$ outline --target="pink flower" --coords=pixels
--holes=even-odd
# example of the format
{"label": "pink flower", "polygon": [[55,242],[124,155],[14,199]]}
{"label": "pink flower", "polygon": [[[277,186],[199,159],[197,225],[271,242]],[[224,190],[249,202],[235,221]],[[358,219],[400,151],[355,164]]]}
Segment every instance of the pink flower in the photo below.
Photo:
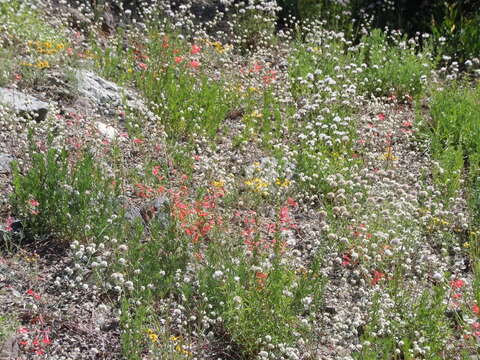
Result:
{"label": "pink flower", "polygon": [[142,139],[136,138],[132,141],[137,144],[142,144],[144,141]]}
{"label": "pink flower", "polygon": [[73,54],[73,49],[69,47],[69,48],[66,49],[66,51],[67,55],[72,56]]}
{"label": "pink flower", "polygon": [[200,53],[201,49],[202,48],[197,45],[193,44],[191,47],[191,54],[194,55]]}
{"label": "pink flower", "polygon": [[138,67],[142,70],[147,70],[148,66],[148,65],[142,62],[140,62],[139,64],[138,62]]}
{"label": "pink flower", "polygon": [[40,205],[40,204],[37,200],[33,199],[31,199],[30,201],[29,199],[29,203],[32,207],[36,207]]}
{"label": "pink flower", "polygon": [[175,63],[177,64],[183,61],[183,57],[179,56],[176,56],[174,59]]}
{"label": "pink flower", "polygon": [[200,66],[200,62],[199,62],[195,60],[191,60],[193,61],[189,61],[191,62],[189,63],[192,68],[198,68]]}
{"label": "pink flower", "polygon": [[29,332],[29,329],[24,327],[22,327],[18,329],[17,332],[21,334],[24,334]]}
{"label": "pink flower", "polygon": [[385,116],[386,118],[385,114],[381,113],[379,113],[378,115],[377,113],[377,118],[381,121],[385,120]]}
{"label": "pink flower", "polygon": [[13,231],[13,229],[12,225],[14,221],[14,218],[11,216],[9,216],[6,220],[5,227],[5,231]]}
{"label": "pink flower", "polygon": [[412,122],[408,121],[403,121],[402,124],[402,126],[407,128],[412,127]]}

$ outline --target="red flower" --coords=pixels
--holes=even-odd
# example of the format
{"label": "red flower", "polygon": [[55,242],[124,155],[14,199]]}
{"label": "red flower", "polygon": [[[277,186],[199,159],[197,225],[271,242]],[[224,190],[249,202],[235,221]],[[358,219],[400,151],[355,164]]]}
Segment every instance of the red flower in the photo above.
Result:
{"label": "red flower", "polygon": [[350,265],[351,261],[351,259],[349,255],[347,254],[343,254],[342,257],[343,261],[342,259],[342,266],[346,267],[346,266]]}
{"label": "red flower", "polygon": [[194,55],[200,53],[201,49],[202,48],[197,45],[193,44],[191,47],[191,54]]}
{"label": "red flower", "polygon": [[412,127],[412,122],[408,121],[403,121],[402,124],[402,126],[407,128]]}
{"label": "red flower", "polygon": [[36,293],[31,289],[30,289],[26,291],[26,294],[33,296],[35,300],[39,300],[41,297],[40,295]]}
{"label": "red flower", "polygon": [[183,61],[183,57],[179,56],[176,56],[174,59],[175,63],[177,64]]}
{"label": "red flower", "polygon": [[472,306],[472,310],[475,314],[480,315],[480,308],[477,304],[473,304]]}
{"label": "red flower", "polygon": [[46,334],[42,340],[42,343],[46,345],[47,345],[51,344],[51,340],[49,338],[47,334]]}
{"label": "red flower", "polygon": [[136,138],[132,141],[137,144],[142,144],[144,141],[142,139]]}
{"label": "red flower", "polygon": [[458,289],[464,286],[465,284],[463,280],[459,279],[455,280],[452,280],[450,283],[451,287],[454,289]]}
{"label": "red flower", "polygon": [[386,116],[384,115],[386,114],[380,113],[376,115],[378,116],[377,117],[380,121],[384,121]]}
{"label": "red flower", "polygon": [[143,70],[147,70],[148,66],[148,65],[142,62],[140,63],[138,63],[138,67]]}
{"label": "red flower", "polygon": [[193,61],[189,61],[191,62],[189,63],[192,68],[198,68],[200,66],[200,62],[199,62],[195,60],[191,60]]}
{"label": "red flower", "polygon": [[373,285],[376,285],[381,279],[385,277],[385,274],[381,272],[375,270],[374,273],[373,277],[371,281],[372,286]]}
{"label": "red flower", "polygon": [[298,204],[293,198],[289,197],[287,200],[288,205],[292,207],[297,207],[298,205]]}
{"label": "red flower", "polygon": [[263,66],[257,63],[256,63],[251,71],[256,72],[258,72],[262,70],[263,68]]}
{"label": "red flower", "polygon": [[259,279],[265,279],[269,276],[268,275],[262,272],[256,272],[256,278]]}

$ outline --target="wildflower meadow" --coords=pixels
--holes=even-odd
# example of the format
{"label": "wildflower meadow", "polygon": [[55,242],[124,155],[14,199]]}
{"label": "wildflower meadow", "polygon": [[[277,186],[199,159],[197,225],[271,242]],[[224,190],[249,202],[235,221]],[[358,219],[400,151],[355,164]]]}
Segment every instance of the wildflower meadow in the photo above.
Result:
{"label": "wildflower meadow", "polygon": [[478,46],[480,18],[468,1],[418,5],[418,17],[409,8],[391,1],[188,0],[174,1],[0,0],[0,359],[335,360],[479,360],[480,349],[480,50]]}

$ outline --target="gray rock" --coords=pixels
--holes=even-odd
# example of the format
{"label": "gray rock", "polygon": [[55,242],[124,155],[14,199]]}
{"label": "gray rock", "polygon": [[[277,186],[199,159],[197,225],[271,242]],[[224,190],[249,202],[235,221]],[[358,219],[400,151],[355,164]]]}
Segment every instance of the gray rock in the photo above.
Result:
{"label": "gray rock", "polygon": [[0,342],[0,360],[6,360],[17,359],[18,357],[19,348],[16,336],[11,336],[4,341],[2,345]]}
{"label": "gray rock", "polygon": [[34,97],[13,89],[0,88],[0,104],[8,107],[22,116],[32,116],[38,121],[43,121],[46,117],[48,110],[48,103],[41,101]]}
{"label": "gray rock", "polygon": [[12,155],[4,153],[0,153],[0,173],[8,173],[11,171],[10,164],[11,162],[15,160],[15,159]]}
{"label": "gray rock", "polygon": [[121,101],[121,88],[113,82],[104,79],[92,72],[87,70],[78,70],[76,73],[76,79],[78,82],[78,90],[81,95],[96,104],[101,106],[110,105],[120,105]]}
{"label": "gray rock", "polygon": [[129,108],[138,110],[145,114],[149,113],[148,108],[140,96],[129,89],[125,89],[112,82],[105,79],[88,70],[77,70],[75,73],[79,93],[83,102],[89,103],[91,104],[90,108],[100,108],[104,110],[108,110],[108,113],[112,113],[112,107],[120,107],[121,105],[125,105]]}

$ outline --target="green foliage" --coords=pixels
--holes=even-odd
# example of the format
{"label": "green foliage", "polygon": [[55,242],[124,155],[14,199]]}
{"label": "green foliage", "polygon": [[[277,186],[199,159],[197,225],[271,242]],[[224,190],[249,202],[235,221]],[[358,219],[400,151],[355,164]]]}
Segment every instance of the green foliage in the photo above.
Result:
{"label": "green foliage", "polygon": [[[155,295],[163,298],[173,294],[178,295],[181,289],[177,289],[175,285],[175,276],[178,271],[184,271],[190,257],[188,250],[189,239],[177,230],[176,224],[172,222],[174,220],[170,218],[167,228],[157,220],[151,221],[149,225],[150,239],[148,242],[142,242],[140,238],[134,237],[127,239],[129,248],[127,256],[130,262],[136,265],[136,269],[140,270],[139,275],[129,274],[135,278],[137,288],[146,287],[150,284],[156,288]],[[147,293],[140,291],[139,296],[144,297],[152,291],[148,290]],[[142,234],[138,232],[142,227],[137,230],[137,234]]]}
{"label": "green foliage", "polygon": [[347,4],[343,4],[339,1],[321,0],[298,0],[298,11],[301,21],[307,23],[312,20],[319,20],[324,21],[327,27],[332,30],[341,31],[351,34],[353,29],[353,23],[349,11],[350,6]]}
{"label": "green foliage", "polygon": [[240,39],[240,51],[244,53],[273,45],[276,39],[274,35],[275,27],[275,11],[267,7],[263,1],[253,0],[246,6],[240,6],[238,10],[234,12],[232,17],[233,23],[233,34]]}
{"label": "green foliage", "polygon": [[480,170],[479,166],[480,140],[478,136],[480,132],[480,86],[475,86],[474,88],[457,86],[453,85],[434,94],[431,109],[431,124],[430,128],[432,141],[431,145],[433,156],[440,161],[444,172],[436,175],[440,182],[446,182],[446,176],[450,179],[447,183],[447,187],[459,188],[460,174],[465,168],[466,178],[470,196],[470,203],[476,214],[480,214],[480,209],[478,195]]}
{"label": "green foliage", "polygon": [[[215,306],[213,310],[217,312],[223,320],[222,327],[217,328],[218,335],[226,336],[241,348],[242,354],[249,358],[257,354],[263,343],[280,344],[294,344],[296,337],[295,332],[308,339],[309,327],[299,321],[298,315],[312,314],[312,318],[323,302],[323,290],[326,280],[320,272],[321,263],[320,258],[313,261],[309,270],[304,273],[297,272],[287,265],[288,261],[281,252],[278,238],[273,250],[274,254],[271,268],[267,271],[263,271],[258,265],[267,259],[268,253],[261,252],[260,247],[253,249],[253,257],[245,257],[240,253],[236,256],[234,249],[230,249],[231,257],[225,258],[223,247],[211,246],[208,251],[207,256],[209,267],[205,267],[199,275],[200,290]],[[215,269],[225,269],[224,273]],[[272,338],[265,342],[266,337]]]}
{"label": "green foliage", "polygon": [[149,101],[156,104],[154,111],[158,115],[168,134],[174,139],[179,139],[190,136],[203,135],[213,138],[235,99],[233,92],[226,91],[221,81],[215,81],[205,75],[202,70],[207,64],[195,64],[194,58],[189,55],[190,49],[185,41],[179,40],[174,32],[168,35],[160,36],[158,29],[152,29],[149,35],[152,39],[146,48],[138,44],[139,51],[134,47],[124,51],[120,45],[107,48],[104,57],[102,48],[96,47],[94,51],[98,54],[97,64],[106,76],[122,83],[133,82]]}
{"label": "green foliage", "polygon": [[[370,345],[365,347],[355,355],[355,358],[365,360],[416,359],[419,354],[414,345],[421,338],[423,347],[429,350],[421,355],[425,358],[439,360],[444,358],[440,355],[444,349],[443,339],[447,338],[451,332],[450,320],[445,315],[448,306],[443,301],[446,291],[443,286],[437,286],[430,290],[426,290],[416,298],[407,298],[396,294],[395,299],[395,305],[386,314],[377,295],[374,307],[370,312],[371,318],[365,327],[362,342],[368,341]],[[384,327],[382,323],[387,315],[390,319],[388,328]]]}
{"label": "green foliage", "polygon": [[422,93],[425,83],[434,65],[427,50],[418,53],[419,49],[414,42],[413,47],[405,36],[400,36],[392,34],[388,37],[380,29],[375,29],[361,40],[364,44],[361,54],[362,60],[367,66],[360,79],[360,87],[366,92],[379,96],[395,95],[398,99],[402,99],[407,95],[414,96]]}
{"label": "green foliage", "polygon": [[96,238],[107,234],[111,226],[110,217],[118,211],[118,205],[111,179],[105,178],[101,169],[96,163],[93,155],[87,153],[77,160],[70,158],[68,151],[51,148],[45,153],[41,152],[33,146],[32,166],[23,175],[18,165],[13,165],[13,179],[14,191],[11,197],[11,203],[16,213],[22,217],[27,236],[43,238],[53,236],[58,240],[63,241],[79,240],[83,242],[92,237]]}
{"label": "green foliage", "polygon": [[480,140],[478,136],[480,132],[480,86],[477,85],[473,88],[457,86],[453,85],[435,94],[432,102],[431,109],[432,122],[431,129],[433,133],[432,144],[432,149],[434,153],[439,153],[449,146],[458,146],[464,151],[466,156],[469,157],[480,152]]}
{"label": "green foliage", "polygon": [[[437,42],[437,51],[441,54],[452,56],[456,60],[462,63],[468,59],[476,57],[480,54],[480,43],[478,40],[480,37],[480,14],[474,11],[471,13],[464,11],[462,2],[444,2],[444,16],[443,21],[434,22],[432,25],[432,32]],[[442,38],[442,41],[438,40]]]}
{"label": "green foliage", "polygon": [[13,314],[9,314],[7,315],[0,315],[0,344],[1,344],[11,336],[15,334],[16,329],[19,325],[20,324],[17,318]]}

